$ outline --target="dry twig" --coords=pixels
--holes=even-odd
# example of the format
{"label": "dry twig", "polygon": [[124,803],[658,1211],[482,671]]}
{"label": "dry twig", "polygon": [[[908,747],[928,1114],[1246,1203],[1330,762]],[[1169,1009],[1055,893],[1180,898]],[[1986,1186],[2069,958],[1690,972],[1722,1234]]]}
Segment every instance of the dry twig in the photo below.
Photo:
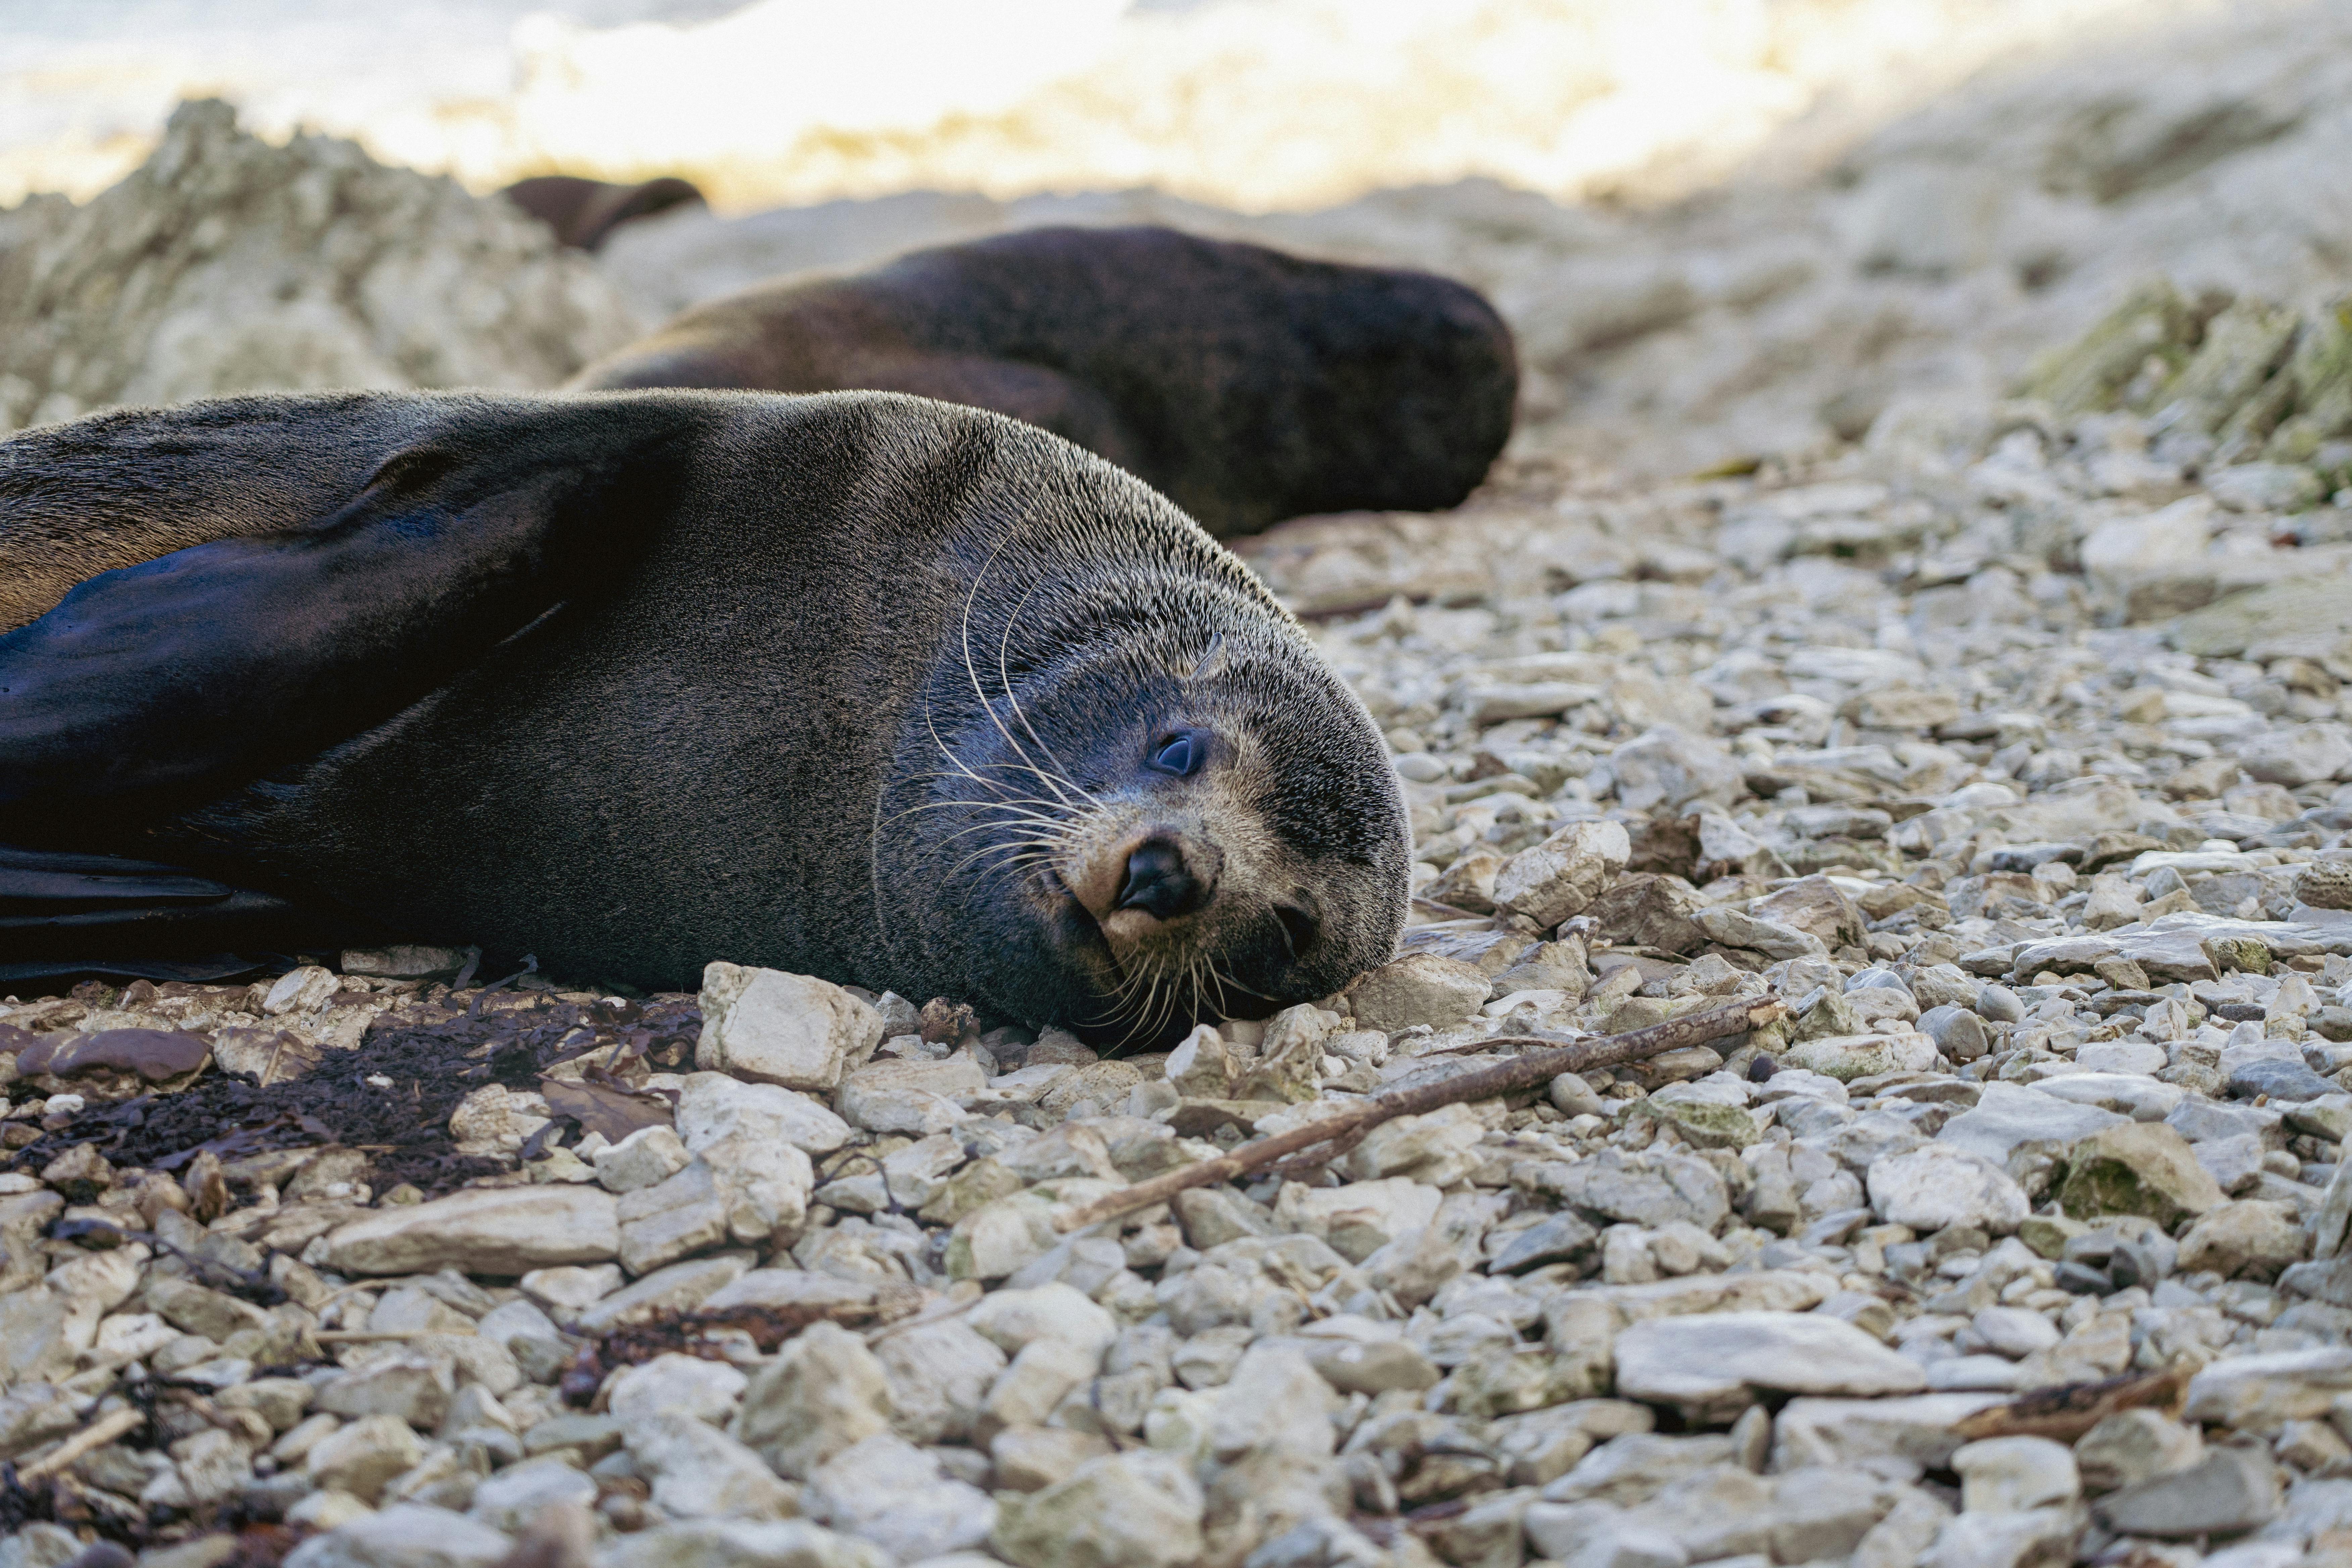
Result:
{"label": "dry twig", "polygon": [[1055,1228],[1067,1234],[1169,1200],[1184,1190],[1232,1181],[1327,1142],[1344,1142],[1349,1148],[1371,1128],[1394,1118],[1530,1089],[1565,1073],[1600,1069],[1752,1031],[1786,1015],[1778,1001],[1761,1000],[1688,1015],[1626,1034],[1565,1045],[1535,1037],[1499,1037],[1482,1043],[1488,1047],[1531,1047],[1507,1061],[1421,1086],[1374,1096],[1307,1126],[1243,1145],[1233,1152],[1121,1189],[1056,1216]]}
{"label": "dry twig", "polygon": [[2133,1373],[2100,1381],[2053,1385],[2034,1390],[2008,1402],[1979,1410],[1954,1424],[1953,1431],[1969,1440],[2013,1436],[2035,1436],[2072,1443],[2110,1415],[2133,1407],[2154,1407],[2176,1415],[2196,1366],[2186,1361],[2178,1361],[2154,1373]]}
{"label": "dry twig", "polygon": [[16,1479],[22,1484],[65,1469],[84,1456],[136,1428],[148,1418],[138,1408],[123,1407],[110,1413],[61,1444],[56,1450],[21,1469]]}

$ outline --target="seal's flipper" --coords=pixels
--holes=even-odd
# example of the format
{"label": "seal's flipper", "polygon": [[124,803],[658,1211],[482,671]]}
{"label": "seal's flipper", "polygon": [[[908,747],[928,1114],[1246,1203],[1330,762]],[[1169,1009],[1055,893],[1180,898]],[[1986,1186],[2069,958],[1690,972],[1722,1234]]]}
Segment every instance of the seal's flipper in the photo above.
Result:
{"label": "seal's flipper", "polygon": [[335,945],[343,934],[275,896],[231,886],[173,866],[108,856],[48,852],[0,845],[0,983],[64,979],[90,974],[184,980],[215,979],[252,971],[261,961],[220,951],[226,947],[291,949]]}
{"label": "seal's flipper", "polygon": [[[389,449],[356,494],[321,497],[314,521],[214,540],[89,578],[42,617],[0,637],[0,818],[47,843],[99,842],[87,828],[119,829],[142,808],[197,800],[310,755],[383,721],[564,601],[614,579],[660,516],[699,404],[677,397],[475,403]],[[340,417],[340,405],[320,405],[321,424]]]}

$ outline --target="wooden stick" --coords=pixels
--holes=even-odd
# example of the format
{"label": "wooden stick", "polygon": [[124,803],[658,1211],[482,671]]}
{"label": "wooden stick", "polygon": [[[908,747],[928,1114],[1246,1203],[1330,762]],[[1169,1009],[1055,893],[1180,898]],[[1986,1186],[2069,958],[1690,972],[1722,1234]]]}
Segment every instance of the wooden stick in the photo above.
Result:
{"label": "wooden stick", "polygon": [[61,1470],[87,1454],[139,1426],[147,1417],[136,1408],[125,1407],[112,1412],[62,1443],[58,1448],[18,1472],[18,1482],[31,1481]]}
{"label": "wooden stick", "polygon": [[401,1342],[446,1336],[453,1331],[418,1330],[320,1330],[313,1332],[311,1337],[321,1343],[353,1343]]}
{"label": "wooden stick", "polygon": [[1688,1015],[1622,1035],[1564,1045],[1540,1037],[1498,1037],[1483,1043],[1488,1047],[1533,1047],[1507,1061],[1419,1086],[1374,1096],[1308,1125],[1245,1144],[1232,1152],[1131,1185],[1055,1216],[1055,1228],[1066,1234],[1171,1199],[1181,1191],[1231,1181],[1327,1142],[1353,1137],[1388,1120],[1533,1089],[1564,1073],[1600,1069],[1751,1031],[1786,1016],[1782,1003],[1766,999]]}

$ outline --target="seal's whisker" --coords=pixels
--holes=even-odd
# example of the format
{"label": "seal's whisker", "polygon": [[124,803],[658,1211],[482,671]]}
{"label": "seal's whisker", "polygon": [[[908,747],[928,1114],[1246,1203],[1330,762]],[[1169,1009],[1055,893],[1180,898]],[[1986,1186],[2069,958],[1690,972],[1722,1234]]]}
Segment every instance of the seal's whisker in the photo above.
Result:
{"label": "seal's whisker", "polygon": [[1278,1001],[1276,997],[1246,985],[1231,974],[1221,972],[1215,972],[1221,985],[1227,985],[1251,997],[1265,1001]]}
{"label": "seal's whisker", "polygon": [[1007,744],[1033,769],[1048,789],[1058,795],[1062,793],[1057,781],[1035,767],[1035,763],[998,714],[985,692],[973,662],[971,636],[971,611],[979,591],[995,560],[1010,543],[1009,537],[997,544],[972,581],[961,616],[961,649],[963,664],[979,703]]}
{"label": "seal's whisker", "polygon": [[966,867],[992,855],[1008,855],[1008,858],[986,868],[983,875],[992,875],[1025,859],[1043,863],[1044,851],[1018,842],[1013,844],[991,844],[972,852],[950,868],[946,875],[951,879]]}
{"label": "seal's whisker", "polygon": [[1065,825],[1054,819],[1023,814],[1007,819],[990,819],[970,825],[944,837],[940,841],[944,844],[972,834],[1001,830],[1012,830],[1024,826],[1038,828],[1051,835],[1050,839],[1041,833],[1040,840],[1058,846],[1064,842]]}
{"label": "seal's whisker", "polygon": [[[955,799],[927,802],[908,808],[883,820],[880,826],[887,826],[922,811],[952,809],[1008,813],[1010,820],[1024,820],[1066,826],[1063,818],[1046,814],[1057,809],[1052,802],[1017,798],[999,801],[976,801]],[[1043,811],[1028,810],[1027,807],[1043,807]]]}
{"label": "seal's whisker", "polygon": [[1001,684],[1015,718],[1061,773],[1061,782],[1089,803],[1099,807],[1101,802],[1069,776],[1067,766],[1036,731],[1023,709],[1010,683],[1008,656],[1010,636],[1029,599],[1042,584],[1042,579],[1024,593],[1006,619],[1004,630],[1000,641],[998,666]]}
{"label": "seal's whisker", "polygon": [[925,710],[926,728],[934,744],[951,765],[954,773],[985,788],[997,787],[982,778],[951,751],[937,734],[935,718],[927,700]]}

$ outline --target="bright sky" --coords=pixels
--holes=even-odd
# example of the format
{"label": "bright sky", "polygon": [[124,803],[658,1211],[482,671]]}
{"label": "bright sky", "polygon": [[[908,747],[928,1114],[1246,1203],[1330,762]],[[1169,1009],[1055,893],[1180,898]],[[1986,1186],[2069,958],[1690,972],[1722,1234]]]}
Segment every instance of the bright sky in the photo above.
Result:
{"label": "bright sky", "polygon": [[1485,175],[1562,196],[1670,194],[1719,176],[1775,132],[1802,119],[1871,119],[2006,53],[2111,18],[2209,8],[2214,0],[379,0],[362,6],[303,0],[10,0],[0,42],[0,204],[45,188],[87,197],[140,161],[176,98],[228,96],[255,130],[279,137],[302,125],[358,137],[379,158],[454,174],[477,189],[552,170],[625,177],[684,173],[731,210],[921,188],[1021,193],[1147,185],[1247,211],[1325,205],[1377,187]]}

